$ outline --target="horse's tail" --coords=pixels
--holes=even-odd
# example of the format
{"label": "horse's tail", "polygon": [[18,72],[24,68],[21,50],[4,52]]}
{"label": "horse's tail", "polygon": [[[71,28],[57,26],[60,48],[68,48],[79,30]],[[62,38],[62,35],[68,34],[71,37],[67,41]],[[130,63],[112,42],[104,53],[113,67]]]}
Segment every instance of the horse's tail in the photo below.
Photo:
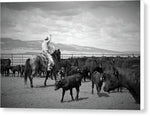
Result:
{"label": "horse's tail", "polygon": [[28,58],[25,63],[24,76],[24,81],[26,85],[27,81],[28,76],[30,76],[31,69],[30,62],[30,58]]}

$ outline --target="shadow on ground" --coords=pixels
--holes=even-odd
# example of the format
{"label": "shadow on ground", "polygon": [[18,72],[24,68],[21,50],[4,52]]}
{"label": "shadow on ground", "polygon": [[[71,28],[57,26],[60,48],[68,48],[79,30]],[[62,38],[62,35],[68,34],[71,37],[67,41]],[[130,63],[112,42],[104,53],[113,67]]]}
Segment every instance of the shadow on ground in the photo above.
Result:
{"label": "shadow on ground", "polygon": [[101,97],[111,97],[106,93],[99,93],[98,96]]}
{"label": "shadow on ground", "polygon": [[33,87],[35,88],[43,88],[50,87],[54,87],[55,85],[56,84],[53,84],[49,85],[45,85],[47,86],[41,85],[37,85]]}
{"label": "shadow on ground", "polygon": [[68,102],[68,103],[71,102],[78,102],[79,101],[88,99],[88,97],[81,97],[83,98],[79,98],[78,100],[75,100],[63,101],[63,103]]}

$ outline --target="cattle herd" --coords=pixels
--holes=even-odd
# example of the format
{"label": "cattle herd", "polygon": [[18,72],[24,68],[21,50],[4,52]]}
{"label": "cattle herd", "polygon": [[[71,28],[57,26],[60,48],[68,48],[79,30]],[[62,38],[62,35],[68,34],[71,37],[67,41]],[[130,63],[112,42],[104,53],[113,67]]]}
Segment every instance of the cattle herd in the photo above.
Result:
{"label": "cattle herd", "polygon": [[[53,75],[50,76],[51,79],[55,79],[55,90],[57,90],[62,87],[62,97],[61,102],[63,102],[65,91],[70,90],[71,99],[74,100],[73,93],[72,89],[75,88],[77,93],[76,96],[75,100],[78,100],[79,96],[80,86],[82,86],[82,83],[87,81],[91,81],[92,85],[91,93],[94,93],[94,85],[96,85],[96,89],[98,94],[100,93],[102,89],[106,92],[108,92],[108,93],[113,90],[118,89],[118,91],[122,91],[122,89],[127,88],[137,103],[140,104],[140,57],[108,57],[102,56],[104,57],[81,57],[75,58],[61,59],[60,66],[57,74],[57,78],[53,78]],[[9,59],[1,59],[1,75],[6,76],[11,76],[9,75],[23,77],[24,75],[24,71],[25,67],[26,66],[22,65],[11,66],[11,60]],[[39,70],[39,75],[38,73],[37,77],[44,77],[46,72],[40,72]],[[16,74],[17,71],[17,76]]]}
{"label": "cattle herd", "polygon": [[[11,73],[13,77],[18,76],[23,77],[24,73],[24,70],[25,66],[23,65],[19,65],[11,66],[11,60],[9,59],[1,59],[1,68],[0,72],[1,70],[1,75],[4,76],[10,76],[10,72]],[[16,74],[17,72],[17,76]]]}

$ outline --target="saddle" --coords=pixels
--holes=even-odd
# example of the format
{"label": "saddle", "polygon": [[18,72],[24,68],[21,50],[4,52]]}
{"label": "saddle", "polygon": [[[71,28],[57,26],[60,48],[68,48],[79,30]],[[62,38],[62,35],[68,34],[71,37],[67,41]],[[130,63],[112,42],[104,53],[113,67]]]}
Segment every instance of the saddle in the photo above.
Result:
{"label": "saddle", "polygon": [[[54,64],[53,63],[49,58],[47,54],[48,53],[42,52],[37,56],[43,61],[41,63],[45,66],[46,66],[48,70],[51,70]],[[52,60],[53,60],[53,59],[52,58]]]}
{"label": "saddle", "polygon": [[[42,52],[40,54],[43,60],[48,62],[51,63],[51,62],[48,57],[47,54],[48,53]],[[53,59],[53,58],[52,57],[52,59]]]}
{"label": "saddle", "polygon": [[44,63],[47,64],[49,61],[47,54],[43,52],[42,52],[38,55]]}
{"label": "saddle", "polygon": [[48,57],[46,53],[42,52],[40,54],[41,56],[46,58],[48,61]]}

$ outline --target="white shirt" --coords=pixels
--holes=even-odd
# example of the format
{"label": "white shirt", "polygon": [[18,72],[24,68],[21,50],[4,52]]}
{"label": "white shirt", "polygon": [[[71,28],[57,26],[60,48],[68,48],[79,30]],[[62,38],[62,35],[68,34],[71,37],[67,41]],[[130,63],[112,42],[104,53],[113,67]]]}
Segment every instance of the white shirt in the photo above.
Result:
{"label": "white shirt", "polygon": [[43,41],[42,46],[42,51],[45,52],[49,51],[51,55],[55,50],[55,47],[54,46],[51,42]]}
{"label": "white shirt", "polygon": [[48,49],[48,45],[46,44],[49,44],[45,41],[43,41],[42,46],[42,51],[46,52]]}

